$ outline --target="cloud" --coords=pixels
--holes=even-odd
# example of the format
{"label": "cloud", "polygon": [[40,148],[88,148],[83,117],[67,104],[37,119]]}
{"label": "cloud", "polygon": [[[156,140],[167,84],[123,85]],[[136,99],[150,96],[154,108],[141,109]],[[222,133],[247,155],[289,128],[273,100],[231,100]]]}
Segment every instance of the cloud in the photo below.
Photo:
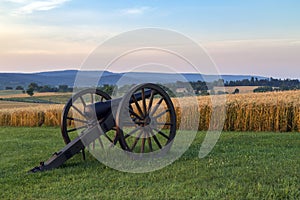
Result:
{"label": "cloud", "polygon": [[143,14],[148,10],[151,8],[144,6],[142,7],[130,8],[121,10],[121,13],[125,15],[139,15]]}
{"label": "cloud", "polygon": [[15,3],[27,3],[31,1],[29,0],[6,0],[4,1]]}
{"label": "cloud", "polygon": [[55,0],[41,1],[37,1],[19,0],[8,0],[11,2],[23,4],[26,4],[24,5],[16,10],[15,10],[14,14],[20,15],[21,14],[30,14],[34,12],[35,11],[44,11],[53,9],[58,7],[62,5],[68,1],[71,1],[69,0]]}

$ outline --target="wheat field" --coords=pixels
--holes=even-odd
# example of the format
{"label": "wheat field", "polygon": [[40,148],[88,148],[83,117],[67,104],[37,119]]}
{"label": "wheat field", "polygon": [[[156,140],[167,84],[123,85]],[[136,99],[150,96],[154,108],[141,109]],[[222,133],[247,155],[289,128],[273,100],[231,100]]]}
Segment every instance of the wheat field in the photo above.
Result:
{"label": "wheat field", "polygon": [[[226,117],[223,129],[225,131],[274,131],[279,132],[300,131],[300,91],[287,91],[283,92],[260,93],[234,94],[226,95]],[[10,102],[0,101],[0,126],[60,126],[61,117],[61,113],[64,105],[34,104],[30,103]],[[194,116],[198,116],[200,112],[199,126],[198,130],[207,130],[210,125],[210,120],[212,111],[211,100],[209,96],[201,96],[197,98],[199,103],[198,107],[189,106],[189,98],[184,99],[185,104],[182,110],[177,107],[175,99],[174,102],[178,118],[178,122],[181,122],[182,127],[186,129],[191,129],[192,125],[189,119]],[[214,109],[223,109],[217,107]]]}
{"label": "wheat field", "polygon": [[60,126],[61,114],[64,105],[48,104],[25,103],[19,102],[0,101],[0,126],[31,126],[29,127],[38,126]]}
{"label": "wheat field", "polygon": [[[226,96],[226,117],[223,130],[228,131],[274,131],[279,132],[300,131],[300,91],[286,91],[282,92],[257,93],[237,94],[231,94]],[[199,97],[199,101],[203,102],[198,109],[202,116],[206,115],[205,121],[206,123],[199,126],[199,130],[207,130],[209,123],[211,108],[209,105],[209,97]]]}

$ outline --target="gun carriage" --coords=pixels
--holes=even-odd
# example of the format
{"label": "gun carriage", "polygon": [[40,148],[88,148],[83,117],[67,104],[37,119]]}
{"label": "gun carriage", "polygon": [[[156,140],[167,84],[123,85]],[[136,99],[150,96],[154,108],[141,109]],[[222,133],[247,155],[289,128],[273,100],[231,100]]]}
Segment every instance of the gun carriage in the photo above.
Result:
{"label": "gun carriage", "polygon": [[72,96],[65,106],[62,113],[61,129],[61,133],[66,146],[59,151],[54,153],[47,161],[41,162],[39,166],[33,168],[29,172],[35,172],[48,170],[59,167],[66,161],[81,151],[85,160],[85,148],[94,149],[97,147],[102,148],[112,148],[119,147],[126,152],[130,152],[142,156],[143,154],[153,152],[168,151],[176,135],[176,113],[172,102],[166,91],[161,87],[155,84],[149,83],[133,86],[123,97],[112,99],[110,95],[98,89],[86,89],[79,92]]}

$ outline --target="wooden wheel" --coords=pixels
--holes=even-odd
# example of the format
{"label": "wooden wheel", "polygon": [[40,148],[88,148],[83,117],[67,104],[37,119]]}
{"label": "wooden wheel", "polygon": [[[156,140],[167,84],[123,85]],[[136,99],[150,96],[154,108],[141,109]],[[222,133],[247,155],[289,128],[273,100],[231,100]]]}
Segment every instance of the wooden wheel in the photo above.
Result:
{"label": "wooden wheel", "polygon": [[176,113],[172,102],[169,96],[162,88],[157,85],[149,83],[145,83],[134,87],[124,96],[118,108],[116,118],[116,126],[121,146],[124,150],[136,153],[146,153],[158,151],[158,152],[165,148],[169,148],[176,134]]}
{"label": "wooden wheel", "polygon": [[[83,131],[89,127],[95,125],[95,120],[98,120],[96,124],[101,122],[104,119],[93,119],[93,121],[86,116],[84,111],[86,106],[92,104],[99,102],[104,102],[112,98],[106,93],[100,90],[96,89],[85,89],[75,94],[66,104],[63,110],[62,116],[61,129],[62,136],[66,144],[70,143],[74,138],[78,136],[78,131]],[[103,138],[109,140],[109,142],[113,143],[115,136],[115,131],[111,131],[102,134],[98,139],[99,144],[103,147],[103,141],[102,143]],[[95,140],[91,145],[95,148]]]}

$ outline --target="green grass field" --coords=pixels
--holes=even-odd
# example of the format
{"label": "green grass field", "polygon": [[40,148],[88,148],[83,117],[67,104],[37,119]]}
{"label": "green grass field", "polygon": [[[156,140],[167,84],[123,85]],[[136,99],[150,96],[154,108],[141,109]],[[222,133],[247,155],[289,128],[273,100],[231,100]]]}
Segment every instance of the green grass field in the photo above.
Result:
{"label": "green grass field", "polygon": [[64,94],[60,95],[46,96],[40,96],[36,97],[34,96],[30,97],[30,96],[26,97],[22,97],[4,98],[0,98],[0,100],[11,101],[19,102],[34,103],[49,103],[64,104],[70,99],[71,95],[69,94]]}
{"label": "green grass field", "polygon": [[22,94],[22,90],[0,90],[0,96],[7,95],[9,95]]}
{"label": "green grass field", "polygon": [[300,133],[280,133],[226,132],[222,134],[220,139],[211,153],[203,159],[198,159],[198,152],[205,134],[204,132],[199,132],[195,140],[187,152],[178,160],[163,169],[149,173],[141,174],[135,174],[120,172],[105,166],[89,155],[86,161],[82,161],[81,155],[77,155],[69,161],[61,168],[46,172],[31,174],[25,172],[50,157],[52,153],[64,146],[60,133],[59,128],[0,128],[0,138],[1,159],[0,168],[0,199],[300,199]]}

